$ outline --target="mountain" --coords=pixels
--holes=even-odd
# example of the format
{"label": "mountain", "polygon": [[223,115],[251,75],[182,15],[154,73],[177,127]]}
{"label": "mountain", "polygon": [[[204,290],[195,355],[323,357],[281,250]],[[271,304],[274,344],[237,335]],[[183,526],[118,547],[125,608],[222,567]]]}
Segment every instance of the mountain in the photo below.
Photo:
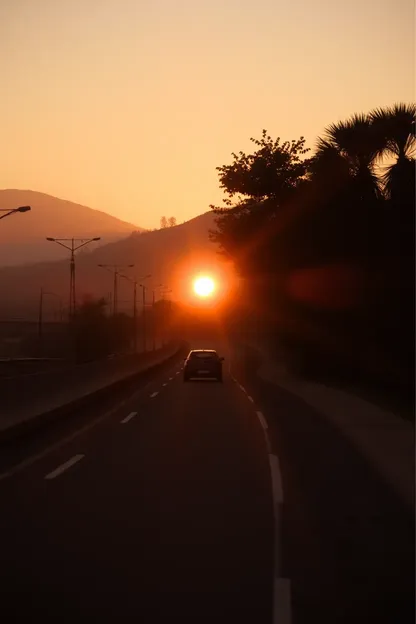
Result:
{"label": "mountain", "polygon": [[119,239],[141,229],[134,225],[120,220],[103,212],[45,194],[33,191],[8,189],[0,191],[0,209],[9,209],[30,204],[32,211],[22,214],[16,214],[3,219],[0,224],[0,266],[10,266],[37,262],[58,260],[66,257],[66,251],[58,245],[46,241],[44,237],[65,238],[79,237],[89,238],[100,236],[102,241],[92,244],[96,247]]}
{"label": "mountain", "polygon": [[[78,303],[85,297],[105,297],[110,300],[113,289],[113,273],[96,265],[101,264],[135,265],[134,268],[121,268],[119,271],[137,279],[149,274],[153,276],[145,282],[151,289],[162,283],[168,285],[173,291],[173,297],[183,301],[189,296],[192,278],[199,272],[208,272],[216,276],[219,284],[227,282],[222,276],[229,275],[230,270],[219,255],[217,247],[209,239],[209,230],[215,228],[215,215],[210,211],[178,226],[158,230],[134,233],[124,239],[96,248],[85,254],[77,253],[76,264],[76,290]],[[64,261],[25,266],[7,267],[0,269],[0,318],[18,317],[23,318],[36,318],[40,288],[60,296],[65,308],[68,304],[69,280],[69,252]],[[119,277],[118,284],[119,309],[130,312],[132,305],[132,283]],[[56,304],[57,297],[48,297],[48,305],[51,311]],[[10,217],[23,220],[27,214]],[[139,294],[141,304],[142,290]]]}

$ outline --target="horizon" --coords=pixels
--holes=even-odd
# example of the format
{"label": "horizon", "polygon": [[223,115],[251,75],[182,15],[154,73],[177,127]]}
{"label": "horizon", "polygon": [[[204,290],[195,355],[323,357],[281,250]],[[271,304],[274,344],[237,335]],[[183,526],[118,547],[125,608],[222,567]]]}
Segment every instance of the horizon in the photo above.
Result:
{"label": "horizon", "polygon": [[[341,11],[327,0],[282,6],[267,0],[256,3],[230,1],[226,6],[216,0],[208,6],[196,6],[188,0],[172,5],[166,0],[147,6],[126,0],[122,12],[115,0],[85,5],[79,0],[64,5],[42,0],[43,12],[30,1],[5,1],[0,9],[4,32],[0,42],[3,89],[9,95],[0,102],[0,124],[5,148],[0,156],[0,188],[32,189],[96,209],[146,229],[158,227],[161,216],[175,216],[179,223],[209,211],[209,205],[222,203],[216,168],[231,161],[231,153],[250,149],[250,136],[259,137],[263,128],[284,141],[306,136],[306,145],[313,150],[317,138],[328,125],[353,114],[414,99],[414,38],[413,1],[403,0],[398,8],[393,0],[383,0],[376,5],[351,0]],[[293,46],[293,40],[302,41],[302,49]]]}
{"label": "horizon", "polygon": [[[78,205],[78,206],[106,214],[119,220],[125,223],[146,231],[150,231],[160,229],[160,223],[153,227],[145,228],[139,223],[135,223],[127,221],[119,216],[103,210],[98,207],[86,205],[72,200],[72,198],[55,196],[47,192],[40,190],[25,188],[0,188],[0,193],[4,191],[5,192],[32,193],[40,195],[44,195],[52,199],[60,201],[67,202]],[[188,219],[182,221],[178,221],[175,226],[181,225],[191,220],[200,217],[212,211],[208,208],[205,212],[199,213],[189,217]],[[165,216],[168,217],[167,213]]]}

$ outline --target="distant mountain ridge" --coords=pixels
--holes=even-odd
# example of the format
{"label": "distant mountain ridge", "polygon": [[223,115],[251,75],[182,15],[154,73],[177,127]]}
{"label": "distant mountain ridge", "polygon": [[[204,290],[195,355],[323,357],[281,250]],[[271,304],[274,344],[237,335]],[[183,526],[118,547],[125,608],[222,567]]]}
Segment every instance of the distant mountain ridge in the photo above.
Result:
{"label": "distant mountain ridge", "polygon": [[46,241],[47,236],[59,238],[86,237],[101,237],[100,243],[94,243],[95,246],[115,241],[130,234],[134,231],[143,231],[143,229],[135,225],[118,219],[104,212],[97,210],[43,193],[29,190],[6,189],[0,191],[0,208],[10,209],[29,204],[33,210],[24,214],[16,214],[2,220],[0,230],[0,266],[10,266],[37,262],[58,260],[65,257],[65,250]]}
{"label": "distant mountain ridge", "polygon": [[[78,302],[85,297],[105,297],[110,300],[113,289],[113,274],[97,266],[103,264],[135,265],[122,271],[137,279],[151,275],[146,284],[151,289],[163,283],[174,291],[173,296],[183,300],[189,295],[191,279],[197,272],[210,271],[220,276],[223,271],[223,262],[218,254],[218,247],[210,241],[209,231],[215,228],[215,215],[211,210],[180,225],[152,231],[141,231],[130,224],[125,224],[127,230],[123,237],[98,247],[91,245],[87,253],[77,252],[76,263],[76,286]],[[59,261],[47,262],[43,261],[23,266],[0,266],[0,319],[20,317],[18,318],[37,319],[40,288],[59,296],[65,308],[68,302],[69,280],[69,253],[63,249]],[[132,284],[127,280],[119,278],[119,309],[131,313],[132,301]],[[32,201],[33,212],[11,216],[2,222],[13,221],[22,227],[28,217],[35,218],[38,213]],[[42,231],[41,245],[48,247],[60,249],[58,245],[46,242],[43,236],[59,236],[63,230],[57,231],[50,227]],[[57,305],[57,299],[50,297],[45,300],[45,321],[53,307]],[[82,233],[93,236],[104,234],[102,229]],[[70,221],[66,224],[67,230],[74,234],[74,227]],[[151,298],[150,289],[147,296]],[[16,247],[21,247],[18,241]]]}

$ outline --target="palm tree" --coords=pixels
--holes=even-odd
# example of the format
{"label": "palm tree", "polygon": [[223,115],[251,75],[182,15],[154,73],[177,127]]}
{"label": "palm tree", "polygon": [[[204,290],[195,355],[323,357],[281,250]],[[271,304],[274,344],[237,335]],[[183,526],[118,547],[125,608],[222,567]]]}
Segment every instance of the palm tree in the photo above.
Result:
{"label": "palm tree", "polygon": [[370,117],[363,114],[355,114],[348,120],[332,124],[326,128],[324,137],[318,139],[317,149],[311,169],[313,178],[326,176],[329,183],[333,183],[334,176],[337,181],[348,186],[354,198],[366,201],[380,198],[381,194],[380,182],[376,174],[375,168],[376,162],[383,148],[383,141],[379,133],[375,132]]}
{"label": "palm tree", "polygon": [[415,130],[416,104],[396,104],[392,107],[374,110],[370,115],[372,126],[382,147],[378,155],[382,160],[384,157],[396,159],[393,163],[387,166],[382,177],[382,182],[387,198],[392,199],[394,203],[410,203],[414,208],[415,184],[415,161],[416,143]]}

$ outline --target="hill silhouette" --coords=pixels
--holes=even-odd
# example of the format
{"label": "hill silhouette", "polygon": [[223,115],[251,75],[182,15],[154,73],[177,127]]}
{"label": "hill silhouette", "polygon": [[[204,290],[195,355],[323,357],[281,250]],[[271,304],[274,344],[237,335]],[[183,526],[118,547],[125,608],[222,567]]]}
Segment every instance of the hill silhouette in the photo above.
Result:
{"label": "hill silhouette", "polygon": [[[209,239],[209,230],[214,227],[215,214],[210,211],[176,227],[150,231],[134,233],[123,239],[97,248],[85,253],[78,252],[76,262],[76,282],[77,298],[79,302],[88,298],[106,297],[109,301],[113,288],[113,275],[96,265],[101,264],[117,264],[121,265],[134,264],[135,268],[125,269],[125,273],[132,277],[141,277],[150,273],[153,277],[146,282],[150,288],[162,283],[173,289],[175,296],[181,296],[189,286],[189,275],[202,270],[220,265],[216,247]],[[24,266],[4,267],[0,269],[0,319],[13,318],[36,319],[40,287],[60,296],[65,307],[67,305],[69,285],[69,252],[64,260],[57,262],[45,262]],[[119,310],[130,312],[132,301],[132,284],[125,280],[119,278]],[[17,215],[10,218],[23,219],[28,215]],[[50,298],[49,305],[55,305]]]}
{"label": "hill silhouette", "polygon": [[66,257],[65,250],[56,245],[45,242],[45,237],[90,237],[101,236],[101,240],[96,246],[117,240],[128,235],[133,231],[143,229],[131,224],[120,220],[104,212],[61,199],[42,193],[29,190],[0,189],[0,208],[10,209],[24,205],[32,206],[32,211],[21,215],[14,215],[2,220],[0,230],[0,266],[18,265],[37,262],[58,260]]}

